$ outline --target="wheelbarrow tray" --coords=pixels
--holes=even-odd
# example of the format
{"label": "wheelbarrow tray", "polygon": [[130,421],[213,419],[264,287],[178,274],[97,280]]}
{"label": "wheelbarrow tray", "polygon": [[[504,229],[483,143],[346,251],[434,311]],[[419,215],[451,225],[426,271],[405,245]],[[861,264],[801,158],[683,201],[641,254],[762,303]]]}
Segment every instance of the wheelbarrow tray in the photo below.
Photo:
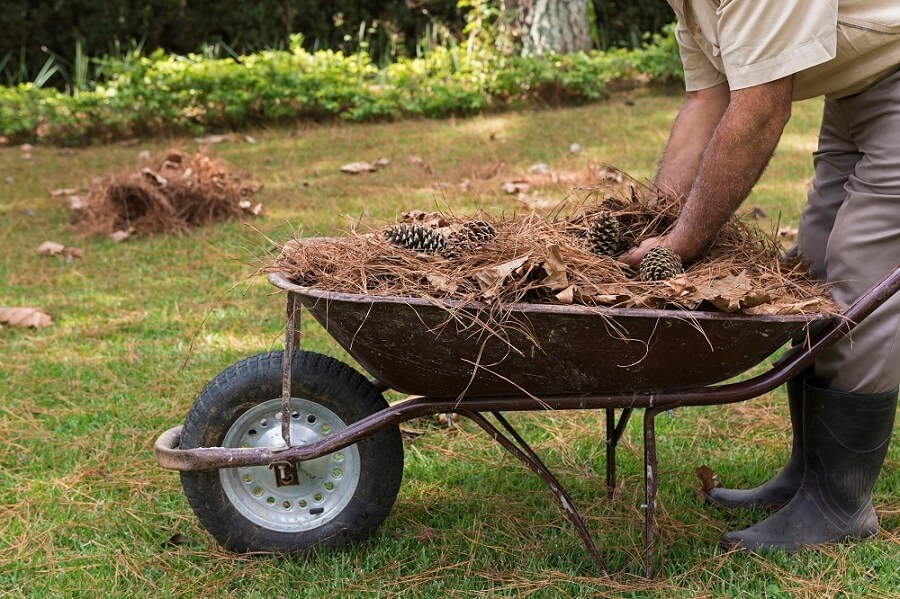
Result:
{"label": "wheelbarrow tray", "polygon": [[609,393],[649,394],[689,389],[724,381],[758,364],[810,324],[831,317],[818,314],[790,315],[749,315],[712,312],[644,309],[626,309],[569,305],[518,304],[509,307],[504,327],[486,328],[491,307],[483,304],[330,292],[296,285],[277,273],[270,275],[271,283],[296,295],[304,307],[349,354],[384,386],[409,394],[433,397],[477,397]]}

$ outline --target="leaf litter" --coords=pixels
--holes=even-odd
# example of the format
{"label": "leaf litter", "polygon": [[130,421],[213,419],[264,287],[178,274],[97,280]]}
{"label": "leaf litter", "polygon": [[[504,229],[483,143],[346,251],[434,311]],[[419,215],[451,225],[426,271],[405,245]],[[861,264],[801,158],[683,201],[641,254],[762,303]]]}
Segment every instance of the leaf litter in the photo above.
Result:
{"label": "leaf litter", "polygon": [[[621,308],[659,308],[769,315],[794,314],[835,314],[839,311],[824,286],[808,278],[804,264],[783,257],[778,239],[733,216],[720,230],[709,248],[679,276],[659,282],[641,282],[630,268],[610,257],[592,254],[585,235],[590,222],[601,211],[611,212],[624,226],[623,250],[648,238],[665,234],[673,225],[680,211],[681,199],[673,198],[651,205],[640,200],[643,185],[627,177],[607,175],[605,185],[584,188],[560,202],[549,215],[534,212],[506,214],[493,218],[481,213],[477,218],[492,222],[497,235],[478,249],[449,257],[411,251],[388,242],[383,236],[384,227],[361,225],[340,238],[295,238],[263,269],[267,272],[279,271],[298,284],[330,291],[377,296],[411,297],[482,303],[504,308],[516,303],[575,304]],[[449,235],[469,219],[439,212],[410,211],[401,215],[399,222],[419,223]]]}
{"label": "leaf litter", "polygon": [[[235,173],[225,162],[204,153],[189,154],[176,150],[168,150],[135,169],[100,179],[94,182],[86,199],[78,198],[78,208],[73,214],[76,228],[84,235],[105,235],[120,241],[133,235],[168,233],[186,233],[210,223],[258,215],[262,210],[262,205],[251,201],[252,196],[260,190],[262,186]],[[71,190],[57,190],[62,195]]]}

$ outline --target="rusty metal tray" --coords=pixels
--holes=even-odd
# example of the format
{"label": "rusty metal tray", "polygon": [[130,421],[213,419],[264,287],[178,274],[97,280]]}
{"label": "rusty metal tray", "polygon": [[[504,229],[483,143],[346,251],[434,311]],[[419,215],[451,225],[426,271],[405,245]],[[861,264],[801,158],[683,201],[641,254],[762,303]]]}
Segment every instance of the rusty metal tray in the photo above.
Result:
{"label": "rusty metal tray", "polygon": [[386,387],[410,394],[437,397],[483,397],[530,394],[534,396],[604,392],[645,394],[694,388],[727,380],[755,366],[812,323],[831,318],[821,314],[769,316],[653,309],[622,309],[568,305],[517,304],[509,307],[503,328],[486,329],[491,306],[476,303],[436,302],[424,299],[360,295],[330,292],[292,284],[283,274],[270,274],[270,283],[296,295],[304,307],[350,355]]}

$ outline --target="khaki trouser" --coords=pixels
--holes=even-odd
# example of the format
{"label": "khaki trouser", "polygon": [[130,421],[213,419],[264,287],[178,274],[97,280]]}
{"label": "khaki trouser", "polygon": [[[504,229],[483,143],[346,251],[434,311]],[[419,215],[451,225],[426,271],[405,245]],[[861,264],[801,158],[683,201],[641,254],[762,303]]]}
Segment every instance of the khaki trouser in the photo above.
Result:
{"label": "khaki trouser", "polygon": [[[815,176],[800,223],[799,251],[809,263],[813,276],[826,280],[837,303],[844,308],[900,263],[900,70],[859,94],[836,100],[826,100],[818,148],[814,155]],[[879,393],[896,389],[900,380],[900,293],[896,295],[858,325],[848,338],[842,339],[825,351],[815,364],[817,376],[834,389],[857,393]]]}

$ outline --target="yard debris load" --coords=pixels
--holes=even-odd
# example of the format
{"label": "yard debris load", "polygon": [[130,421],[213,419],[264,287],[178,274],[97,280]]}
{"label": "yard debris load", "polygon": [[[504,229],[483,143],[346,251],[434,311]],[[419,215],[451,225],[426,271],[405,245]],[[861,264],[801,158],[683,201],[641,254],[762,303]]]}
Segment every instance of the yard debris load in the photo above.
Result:
{"label": "yard debris load", "polygon": [[807,279],[803,265],[783,260],[779,244],[734,217],[720,230],[711,246],[682,272],[672,268],[670,277],[657,281],[642,281],[637,273],[608,255],[599,255],[591,235],[592,222],[613,217],[620,225],[619,253],[649,237],[665,234],[673,225],[681,207],[678,199],[650,205],[637,198],[641,194],[636,186],[630,194],[607,195],[602,188],[591,189],[582,201],[569,200],[548,217],[535,213],[490,219],[481,214],[475,220],[419,211],[404,213],[400,223],[424,226],[450,241],[474,222],[491,221],[495,235],[483,243],[460,251],[409,249],[396,243],[397,224],[363,232],[351,231],[346,237],[294,239],[266,269],[283,273],[298,284],[329,291],[380,296],[412,297],[485,303],[500,308],[516,303],[569,304],[631,308],[665,308],[761,314],[806,314],[839,312],[822,286]]}
{"label": "yard debris load", "polygon": [[243,180],[222,161],[203,153],[189,154],[174,149],[153,158],[144,166],[100,180],[93,185],[87,201],[75,211],[75,226],[85,235],[106,235],[119,240],[134,234],[185,233],[210,223],[260,214],[262,204],[254,204],[250,199],[262,186],[251,181]]}

